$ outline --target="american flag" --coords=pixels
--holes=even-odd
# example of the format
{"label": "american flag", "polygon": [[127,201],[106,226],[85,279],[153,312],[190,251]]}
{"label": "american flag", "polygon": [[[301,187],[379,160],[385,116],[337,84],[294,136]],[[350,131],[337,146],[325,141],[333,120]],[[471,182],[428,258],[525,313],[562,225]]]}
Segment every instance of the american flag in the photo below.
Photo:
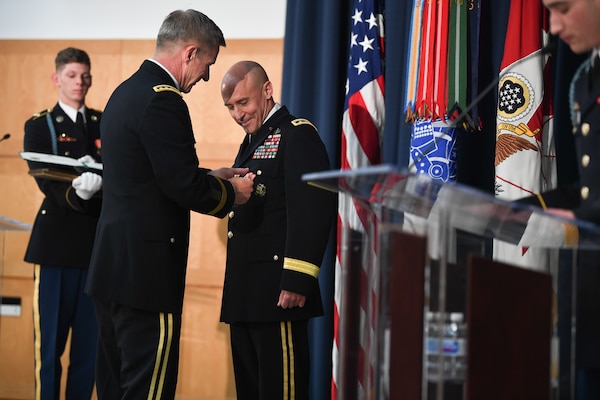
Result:
{"label": "american flag", "polygon": [[[355,0],[351,19],[350,56],[348,64],[345,101],[342,128],[341,166],[343,170],[380,164],[385,110],[384,105],[383,44],[383,0]],[[342,232],[350,230],[367,233],[369,222],[364,209],[347,196],[342,195],[339,202],[338,221],[338,242],[335,277],[334,308],[334,331],[332,399],[350,398],[339,389],[339,384],[342,379],[340,360],[340,316],[342,311],[343,281],[344,275],[342,257]],[[368,286],[361,294],[360,328],[361,332],[357,371],[356,393],[358,398],[367,398],[372,389],[372,365],[368,359],[367,351],[372,341],[373,327],[369,318],[372,314],[366,309],[377,301],[377,287]],[[373,262],[364,262],[360,281],[365,283],[372,272]],[[374,252],[374,247],[367,251]]]}

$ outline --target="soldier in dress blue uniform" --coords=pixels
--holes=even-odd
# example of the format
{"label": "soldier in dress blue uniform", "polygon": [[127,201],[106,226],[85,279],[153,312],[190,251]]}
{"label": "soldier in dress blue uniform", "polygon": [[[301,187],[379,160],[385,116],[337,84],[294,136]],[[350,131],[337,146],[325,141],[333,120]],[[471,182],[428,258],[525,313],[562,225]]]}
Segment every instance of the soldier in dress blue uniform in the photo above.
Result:
{"label": "soldier in dress blue uniform", "polygon": [[[36,177],[37,184],[45,196],[34,223],[24,260],[35,264],[34,277],[35,399],[59,399],[62,366],[60,358],[65,349],[69,330],[71,334],[70,356],[66,385],[66,400],[90,399],[93,391],[97,328],[92,301],[83,291],[87,275],[97,222],[101,206],[101,198],[93,195],[102,187],[102,177],[92,172],[85,172],[71,182]],[[85,51],[73,48],[67,48],[58,52],[55,61],[56,69],[51,78],[58,89],[58,102],[54,107],[36,114],[25,123],[24,151],[51,154],[75,158],[87,162],[101,162],[99,124],[102,112],[85,107],[85,97],[92,82],[90,71],[90,59]],[[58,166],[29,161],[29,169],[49,168],[59,170]],[[70,174],[77,173],[72,169],[64,169]]]}
{"label": "soldier in dress blue uniform", "polygon": [[[591,53],[589,59],[582,64],[574,76],[570,87],[570,102],[575,146],[578,164],[579,181],[577,187],[559,189],[541,197],[549,208],[547,211],[564,217],[581,219],[600,224],[600,60],[597,55],[600,48],[600,0],[542,0],[550,12],[551,33],[560,37],[577,54]],[[600,262],[597,253],[580,251],[577,272],[576,354],[577,376],[577,399],[600,399]]]}
{"label": "soldier in dress blue uniform", "polygon": [[221,89],[224,102],[234,120],[245,130],[246,134],[233,166],[249,168],[254,178],[254,193],[249,202],[230,211],[226,268],[222,301],[221,321],[229,324],[236,387],[238,399],[308,399],[309,374],[308,319],[324,314],[317,279],[336,213],[336,194],[309,185],[301,180],[302,174],[330,169],[328,155],[314,125],[308,120],[291,116],[286,107],[274,102],[272,85],[261,65],[251,61],[243,61],[233,65],[224,76]]}

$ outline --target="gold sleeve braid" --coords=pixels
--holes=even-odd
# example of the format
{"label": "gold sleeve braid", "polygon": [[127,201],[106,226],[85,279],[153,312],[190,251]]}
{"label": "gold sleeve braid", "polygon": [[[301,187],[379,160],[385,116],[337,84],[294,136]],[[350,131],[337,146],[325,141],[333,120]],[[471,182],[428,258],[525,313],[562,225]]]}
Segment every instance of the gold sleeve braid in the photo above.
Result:
{"label": "gold sleeve braid", "polygon": [[321,268],[314,264],[304,261],[287,257],[285,257],[283,267],[284,269],[291,270],[309,275],[317,279],[320,269]]}
{"label": "gold sleeve braid", "polygon": [[214,215],[221,211],[225,204],[226,204],[227,196],[227,190],[223,181],[221,178],[215,177],[216,179],[219,183],[221,187],[221,198],[219,202],[215,208],[207,213],[207,215]]}

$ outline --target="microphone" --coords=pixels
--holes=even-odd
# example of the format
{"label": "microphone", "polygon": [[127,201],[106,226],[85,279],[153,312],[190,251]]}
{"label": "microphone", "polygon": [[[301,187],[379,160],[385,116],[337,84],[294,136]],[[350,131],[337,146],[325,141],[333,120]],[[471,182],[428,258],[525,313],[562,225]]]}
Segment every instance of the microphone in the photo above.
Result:
{"label": "microphone", "polygon": [[11,136],[11,134],[10,133],[6,133],[1,139],[0,137],[0,142],[10,138]]}
{"label": "microphone", "polygon": [[[454,113],[460,111],[454,119],[450,114],[450,127],[455,127],[461,125],[466,131],[469,127],[472,130],[476,129],[474,121],[470,118],[469,113],[474,107],[478,105],[481,101],[493,88],[497,87],[500,80],[504,75],[499,73],[494,79],[477,95],[465,109],[461,111],[457,104],[453,107]],[[422,151],[420,156],[411,162],[408,167],[408,171],[412,170],[414,166],[430,153],[438,144],[438,138],[434,136],[432,142]],[[555,52],[557,46],[556,41],[552,40],[544,46],[536,56],[543,56],[551,54]],[[517,66],[528,58],[521,58],[512,64],[511,68]]]}

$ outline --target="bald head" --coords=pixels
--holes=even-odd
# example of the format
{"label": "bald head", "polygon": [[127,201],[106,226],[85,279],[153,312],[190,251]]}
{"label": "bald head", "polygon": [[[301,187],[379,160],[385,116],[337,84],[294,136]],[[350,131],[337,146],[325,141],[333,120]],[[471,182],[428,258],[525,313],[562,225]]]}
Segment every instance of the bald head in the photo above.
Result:
{"label": "bald head", "polygon": [[231,96],[236,86],[242,81],[247,80],[247,84],[251,87],[259,90],[269,79],[265,70],[261,65],[253,61],[240,61],[231,66],[224,76],[222,81],[221,90],[223,99],[226,103]]}
{"label": "bald head", "polygon": [[263,67],[259,64],[253,61],[240,61],[229,68],[222,80],[221,91],[224,103],[233,119],[249,134],[253,134],[258,131],[275,105],[273,97],[273,88]]}

